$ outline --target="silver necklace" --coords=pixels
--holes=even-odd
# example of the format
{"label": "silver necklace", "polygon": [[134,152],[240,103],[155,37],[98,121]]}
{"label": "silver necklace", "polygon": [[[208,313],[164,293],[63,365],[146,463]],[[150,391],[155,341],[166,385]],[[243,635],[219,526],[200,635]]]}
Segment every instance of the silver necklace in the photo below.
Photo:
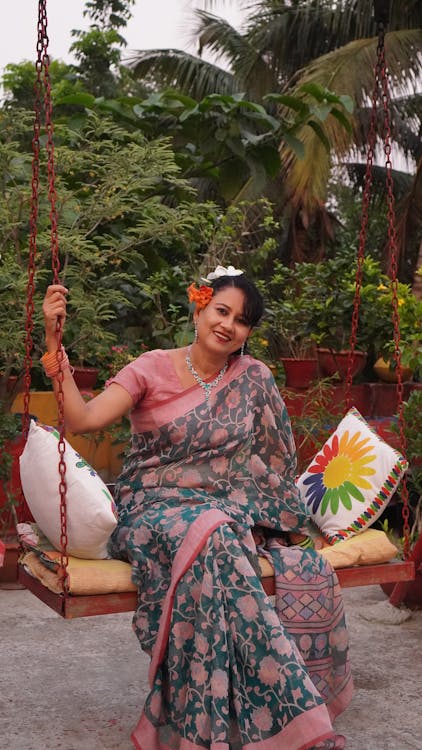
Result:
{"label": "silver necklace", "polygon": [[213,381],[208,383],[203,380],[195,369],[192,363],[190,355],[191,351],[190,346],[186,355],[185,359],[188,369],[191,373],[199,385],[204,389],[205,393],[205,397],[206,403],[210,410],[210,398],[212,389],[216,387],[223,377],[226,371],[228,366],[228,362],[226,361],[223,367]]}

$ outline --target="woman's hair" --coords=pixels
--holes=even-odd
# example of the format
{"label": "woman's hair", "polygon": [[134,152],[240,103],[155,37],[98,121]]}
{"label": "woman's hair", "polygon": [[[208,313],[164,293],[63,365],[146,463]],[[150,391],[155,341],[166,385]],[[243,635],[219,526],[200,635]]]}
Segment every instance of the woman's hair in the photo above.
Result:
{"label": "woman's hair", "polygon": [[253,282],[246,277],[244,274],[234,276],[221,276],[211,282],[211,286],[215,293],[227,287],[233,287],[243,291],[245,299],[244,304],[243,314],[249,326],[254,327],[259,323],[264,311],[264,304],[262,296]]}

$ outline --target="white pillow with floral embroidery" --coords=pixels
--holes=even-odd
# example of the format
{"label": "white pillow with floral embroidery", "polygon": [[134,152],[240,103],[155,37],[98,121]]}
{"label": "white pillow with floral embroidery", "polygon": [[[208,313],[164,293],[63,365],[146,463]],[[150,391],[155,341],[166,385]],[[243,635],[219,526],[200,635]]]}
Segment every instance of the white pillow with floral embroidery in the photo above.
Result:
{"label": "white pillow with floral embroidery", "polygon": [[359,533],[370,526],[381,514],[388,503],[408,465],[405,458],[378,436],[356,409],[352,407],[341,421],[337,428],[317,454],[307,469],[298,479],[298,485],[302,498],[309,509],[313,520],[331,544]]}
{"label": "white pillow with floral embroidery", "polygon": [[[102,559],[108,557],[107,542],[117,523],[117,514],[112,495],[102,480],[92,467],[65,441],[66,482],[67,486],[66,498],[67,522],[67,554],[77,557],[91,559]],[[20,460],[20,472],[22,487],[27,504],[38,526],[54,547],[60,551],[61,526],[60,515],[58,429],[31,421],[28,438]]]}

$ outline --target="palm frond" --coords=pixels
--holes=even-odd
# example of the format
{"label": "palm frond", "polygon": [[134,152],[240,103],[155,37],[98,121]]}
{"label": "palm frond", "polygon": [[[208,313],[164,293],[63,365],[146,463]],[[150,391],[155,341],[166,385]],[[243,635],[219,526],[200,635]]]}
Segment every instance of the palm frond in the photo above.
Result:
{"label": "palm frond", "polygon": [[[272,24],[276,22],[277,17],[285,17],[295,38],[295,44],[301,38],[306,42],[314,38],[315,30],[319,27],[320,35],[319,44],[326,44],[330,41],[332,49],[339,47],[355,39],[374,36],[377,31],[373,0],[314,0],[300,0],[296,2],[287,2],[283,0],[262,0],[249,6],[250,12],[248,28],[256,27],[260,20]],[[417,29],[422,27],[422,6],[419,0],[384,0],[384,12],[383,22],[386,30],[395,31],[406,28]]]}
{"label": "palm frond", "polygon": [[198,53],[200,56],[205,48],[218,58],[224,56],[233,64],[239,57],[248,53],[249,49],[247,39],[226,20],[205,11],[198,10],[195,12],[196,24],[192,32],[193,39],[198,39]]}
{"label": "palm frond", "polygon": [[[377,38],[372,38],[355,40],[344,46],[314,60],[309,66],[298,72],[296,81],[301,83],[316,82],[335,92],[351,96],[357,107],[364,105],[367,98],[371,96],[374,86],[374,74],[376,62]],[[416,91],[417,79],[422,73],[422,29],[412,30],[407,29],[388,33],[385,38],[386,60],[391,81],[396,94],[406,96],[412,91]]]}
{"label": "palm frond", "polygon": [[[391,172],[395,201],[399,201],[409,194],[414,178],[409,173],[393,169]],[[374,164],[371,171],[372,176],[373,196],[374,200],[384,202],[387,193],[386,178],[386,170],[384,166]],[[341,164],[346,170],[350,179],[356,188],[363,189],[366,169],[366,163],[349,161]]]}
{"label": "palm frond", "polygon": [[[361,130],[359,122],[360,107],[366,104],[374,86],[374,72],[376,61],[376,39],[362,39],[355,41],[316,60],[301,72],[296,83],[299,88],[302,84],[317,83],[324,86],[335,93],[349,96],[355,101],[356,107],[353,120],[353,134],[349,133],[333,116],[328,117],[325,124],[326,134],[333,150],[339,160],[343,159],[350,150],[354,139],[361,140]],[[303,205],[307,211],[312,212],[312,206],[318,207],[325,198],[327,181],[331,165],[331,155],[323,148],[319,138],[313,131],[306,127],[296,135],[305,143],[305,159],[299,162],[283,143],[281,150],[281,156],[288,170],[288,181],[294,205]],[[388,66],[396,91],[409,97],[409,87],[413,70],[422,71],[422,59],[417,60],[417,51],[422,47],[422,30],[404,30],[388,33],[386,41]]]}
{"label": "palm frond", "polygon": [[[409,193],[397,207],[397,222],[396,231],[398,252],[401,262],[403,273],[410,270],[410,276],[411,282],[414,282],[418,261],[418,253],[422,244],[421,240],[422,234],[422,158],[418,162],[416,173]],[[404,262],[406,258],[410,259],[411,269],[404,269]]]}
{"label": "palm frond", "polygon": [[231,94],[239,92],[239,85],[232,74],[216,65],[177,49],[169,49],[163,50],[158,49],[154,50],[138,50],[126,62],[132,68],[136,78],[153,77],[159,86],[166,88],[174,88],[196,99],[201,99],[212,93]]}
{"label": "palm frond", "polygon": [[260,55],[250,41],[248,37],[235,29],[225,20],[204,11],[197,11],[196,16],[198,20],[198,24],[194,30],[194,38],[199,38],[199,55],[205,49],[214,56],[216,60],[221,60],[228,63],[230,69],[242,90],[246,92],[247,96],[259,101],[268,91],[277,89],[277,82],[274,78],[273,73],[267,59]]}

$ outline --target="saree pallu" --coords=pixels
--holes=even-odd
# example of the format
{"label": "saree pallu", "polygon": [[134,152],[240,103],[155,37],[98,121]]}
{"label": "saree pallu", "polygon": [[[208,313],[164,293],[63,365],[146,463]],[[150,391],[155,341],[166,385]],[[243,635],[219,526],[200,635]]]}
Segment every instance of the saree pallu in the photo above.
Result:
{"label": "saree pallu", "polygon": [[[329,564],[315,551],[281,545],[271,538],[271,528],[279,532],[305,529],[308,515],[294,484],[294,449],[288,416],[269,369],[249,357],[233,361],[207,407],[202,388],[195,386],[151,407],[144,413],[144,429],[133,435],[131,449],[118,484],[119,524],[111,539],[110,554],[130,561],[139,594],[133,627],[143,649],[151,656],[150,691],[132,740],[137,750],[333,750],[344,746],[343,739],[335,735],[331,721],[351,700],[352,688],[348,656],[348,642],[338,581]],[[265,595],[259,578],[258,553],[270,555],[276,571],[276,604]],[[252,529],[265,526],[266,545],[257,550]]]}

